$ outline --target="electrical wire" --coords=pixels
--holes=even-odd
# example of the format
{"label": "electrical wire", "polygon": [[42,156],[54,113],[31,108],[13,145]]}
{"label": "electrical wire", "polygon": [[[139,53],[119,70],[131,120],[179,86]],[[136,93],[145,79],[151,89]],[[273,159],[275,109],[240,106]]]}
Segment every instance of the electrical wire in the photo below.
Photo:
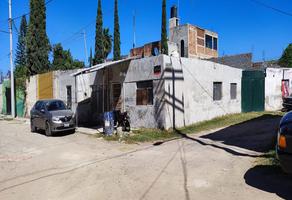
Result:
{"label": "electrical wire", "polygon": [[[30,14],[30,12],[29,12],[27,13],[26,13],[22,15],[12,18],[12,20],[17,20],[23,17],[24,16],[26,16]],[[45,3],[45,5],[47,5],[53,1],[55,0],[47,0]]]}
{"label": "electrical wire", "polygon": [[275,11],[284,15],[292,17],[292,13],[290,13],[286,11],[284,11],[280,9],[273,7],[260,1],[256,0],[249,0],[252,2],[257,4],[261,6]]}

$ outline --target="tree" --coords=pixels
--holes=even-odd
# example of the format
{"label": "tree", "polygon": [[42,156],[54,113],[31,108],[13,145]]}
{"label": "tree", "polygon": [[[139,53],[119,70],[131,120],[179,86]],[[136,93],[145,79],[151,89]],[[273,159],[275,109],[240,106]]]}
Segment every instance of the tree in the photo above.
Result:
{"label": "tree", "polygon": [[15,63],[15,70],[16,88],[19,89],[23,91],[25,91],[26,87],[26,80],[29,74],[28,73],[27,67],[26,50],[26,40],[27,28],[27,24],[26,17],[24,16],[22,16],[19,35],[18,37],[18,41],[17,45]]}
{"label": "tree", "polygon": [[168,46],[167,31],[166,24],[167,26],[166,19],[167,21],[166,10],[166,0],[163,0],[162,3],[162,22],[161,39],[161,53],[164,54],[168,55]]}
{"label": "tree", "polygon": [[115,4],[114,21],[114,46],[113,57],[114,55],[113,59],[115,60],[119,60],[121,59],[120,44],[121,46],[120,37],[120,27],[119,23],[118,6],[118,0],[115,0]]}
{"label": "tree", "polygon": [[69,70],[83,68],[84,66],[84,62],[79,61],[75,59],[75,61],[73,58],[71,54],[70,50],[64,50],[61,44],[59,43],[53,46],[53,60],[51,68],[53,70]]}
{"label": "tree", "polygon": [[110,53],[112,49],[112,37],[109,32],[109,29],[107,28],[103,30],[103,36],[104,52],[104,57],[102,58],[106,59]]}
{"label": "tree", "polygon": [[98,0],[97,18],[96,19],[96,27],[95,44],[95,52],[94,61],[94,65],[99,64],[104,62],[104,45],[103,40],[104,42],[103,35],[103,26],[102,11],[101,0]]}
{"label": "tree", "polygon": [[92,67],[93,65],[93,61],[92,48],[90,48],[90,56],[88,60],[89,64],[89,67]]}
{"label": "tree", "polygon": [[279,61],[279,65],[283,67],[288,67],[292,68],[292,43],[290,44],[289,44],[287,48],[284,51],[282,56]]}
{"label": "tree", "polygon": [[16,67],[21,66],[21,67],[25,67],[27,66],[26,59],[26,41],[27,29],[27,25],[26,16],[24,15],[21,20],[20,31],[19,33],[17,46],[16,53],[15,63]]}
{"label": "tree", "polygon": [[27,50],[26,48],[27,58],[27,64],[29,71],[30,75],[32,75],[45,72],[49,70],[49,60],[48,55],[50,51],[50,47],[49,40],[46,33],[46,9],[44,0],[30,0],[30,18],[29,23],[26,40]]}

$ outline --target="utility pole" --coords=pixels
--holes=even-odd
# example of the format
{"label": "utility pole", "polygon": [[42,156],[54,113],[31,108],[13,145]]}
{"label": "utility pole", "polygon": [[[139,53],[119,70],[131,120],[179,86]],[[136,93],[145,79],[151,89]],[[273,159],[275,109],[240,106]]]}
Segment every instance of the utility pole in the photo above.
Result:
{"label": "utility pole", "polygon": [[12,9],[12,5],[11,1],[13,0],[9,0],[8,5],[9,3],[9,25],[10,43],[10,61],[11,79],[10,77],[11,85],[11,115],[14,119],[15,117],[15,96],[14,79],[14,72],[13,55],[13,42],[12,25]]}
{"label": "utility pole", "polygon": [[84,41],[85,55],[86,56],[85,61],[85,67],[88,59],[87,46],[86,37],[86,33],[84,29],[83,31]]}

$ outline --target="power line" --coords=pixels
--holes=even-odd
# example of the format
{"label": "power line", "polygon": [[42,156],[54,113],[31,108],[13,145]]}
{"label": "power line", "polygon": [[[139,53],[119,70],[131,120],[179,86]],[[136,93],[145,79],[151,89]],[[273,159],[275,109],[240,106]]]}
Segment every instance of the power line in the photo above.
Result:
{"label": "power line", "polygon": [[10,34],[9,33],[8,31],[0,30],[1,34],[2,33]]}
{"label": "power line", "polygon": [[292,17],[292,13],[290,13],[286,11],[284,11],[280,9],[276,8],[262,2],[255,0],[250,0],[250,1],[255,3],[264,7],[275,11],[282,14]]}
{"label": "power line", "polygon": [[[30,14],[30,12],[29,12],[27,13],[26,13],[22,15],[18,16],[14,18],[12,18],[12,20],[16,20],[22,18],[22,16],[26,16]],[[45,3],[45,5],[47,5],[53,1],[55,0],[47,0]]]}

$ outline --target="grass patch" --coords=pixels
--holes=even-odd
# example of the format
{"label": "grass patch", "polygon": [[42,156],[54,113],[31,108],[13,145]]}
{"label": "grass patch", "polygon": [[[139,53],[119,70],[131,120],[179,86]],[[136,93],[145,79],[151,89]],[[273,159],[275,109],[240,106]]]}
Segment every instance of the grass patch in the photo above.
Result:
{"label": "grass patch", "polygon": [[221,128],[234,125],[248,121],[254,119],[265,116],[268,118],[274,116],[283,116],[284,114],[285,113],[277,112],[252,112],[250,113],[244,113],[227,115],[220,117],[215,118],[211,120],[198,123],[179,129],[182,133],[187,134],[191,134],[214,129]]}
{"label": "grass patch", "polygon": [[[180,133],[185,134],[195,134],[204,131],[209,131],[215,129],[222,128],[238,124],[254,119],[261,117],[267,117],[267,118],[279,116],[283,116],[285,113],[277,112],[253,112],[251,113],[245,113],[226,115],[221,117],[215,118],[211,120],[198,123],[182,128],[178,129]],[[102,137],[108,141],[124,141],[128,143],[151,142],[179,138],[183,137],[175,131],[171,130],[167,131],[155,129],[140,129],[138,130],[134,130],[133,133],[128,136],[120,137],[116,135],[110,137],[99,134],[97,137]]]}
{"label": "grass patch", "polygon": [[280,164],[278,158],[277,160],[276,152],[275,150],[271,150],[271,151],[267,153],[262,157],[258,158],[256,162],[257,165],[270,166],[275,166],[280,167]]}

